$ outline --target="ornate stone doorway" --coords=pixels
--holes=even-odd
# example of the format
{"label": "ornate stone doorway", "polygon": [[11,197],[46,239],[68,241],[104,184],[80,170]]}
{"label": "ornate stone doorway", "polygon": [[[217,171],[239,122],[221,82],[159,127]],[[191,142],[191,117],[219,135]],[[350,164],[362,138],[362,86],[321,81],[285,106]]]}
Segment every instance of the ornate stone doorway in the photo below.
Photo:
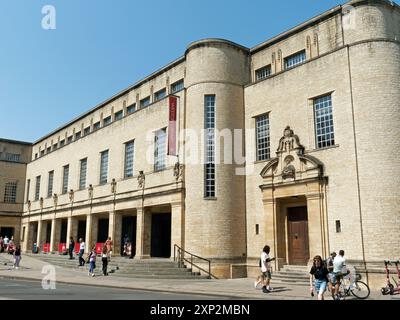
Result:
{"label": "ornate stone doorway", "polygon": [[288,209],[287,219],[288,225],[288,248],[289,264],[294,265],[306,265],[309,259],[309,249],[308,228],[308,224],[307,207],[293,207]]}

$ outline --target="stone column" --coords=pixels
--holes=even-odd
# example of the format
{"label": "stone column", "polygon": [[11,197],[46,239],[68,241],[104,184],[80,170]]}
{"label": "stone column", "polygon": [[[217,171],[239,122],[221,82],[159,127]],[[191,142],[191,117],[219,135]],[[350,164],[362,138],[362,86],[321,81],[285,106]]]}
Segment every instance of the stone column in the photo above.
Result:
{"label": "stone column", "polygon": [[321,200],[323,199],[323,195],[319,192],[307,193],[308,226],[310,255],[310,259],[316,255],[321,255],[326,258],[329,254],[325,245],[325,238],[323,220],[323,210],[321,204]]}
{"label": "stone column", "polygon": [[69,246],[69,241],[70,237],[74,237],[73,238],[76,243],[78,241],[77,237],[78,221],[76,218],[72,217],[68,217],[67,227],[67,231],[66,240],[67,246]]}
{"label": "stone column", "polygon": [[172,218],[171,227],[171,257],[175,256],[174,255],[174,246],[175,244],[184,249],[185,247],[184,243],[185,233],[185,225],[184,206],[185,205],[180,202],[176,202],[178,203],[172,203],[171,206],[171,220]]}
{"label": "stone column", "polygon": [[40,249],[41,250],[43,249],[42,236],[43,224],[43,220],[40,218],[38,222],[38,226],[37,237],[36,241],[37,245]]}
{"label": "stone column", "polygon": [[150,258],[151,238],[151,213],[146,210],[147,209],[137,208],[137,221],[136,244],[136,252],[135,259],[143,259]]}
{"label": "stone column", "polygon": [[92,229],[93,219],[93,215],[91,214],[87,214],[86,219],[86,230],[85,239],[84,241],[86,245],[85,253],[89,252],[93,243],[93,233]]}
{"label": "stone column", "polygon": [[110,211],[109,214],[109,235],[111,238],[113,245],[112,244],[112,249],[113,255],[117,255],[120,254],[120,243],[122,227],[122,216],[115,211]]}
{"label": "stone column", "polygon": [[51,228],[50,245],[50,252],[55,253],[53,252],[58,251],[58,250],[56,242],[58,243],[56,236],[56,223],[57,221],[54,217],[51,221]]}
{"label": "stone column", "polygon": [[[29,223],[22,225],[22,230],[26,233],[23,236],[24,241],[23,242],[23,251],[26,252],[29,250],[30,250],[29,247],[30,228],[30,224]],[[24,229],[25,227],[25,231]]]}
{"label": "stone column", "polygon": [[281,262],[282,258],[278,256],[277,247],[277,224],[276,211],[277,207],[276,204],[276,200],[272,198],[263,198],[264,214],[264,219],[263,224],[265,235],[265,244],[270,245],[270,256],[274,257],[276,258],[275,262],[271,263],[274,270],[276,270],[282,265],[287,261],[282,261]]}

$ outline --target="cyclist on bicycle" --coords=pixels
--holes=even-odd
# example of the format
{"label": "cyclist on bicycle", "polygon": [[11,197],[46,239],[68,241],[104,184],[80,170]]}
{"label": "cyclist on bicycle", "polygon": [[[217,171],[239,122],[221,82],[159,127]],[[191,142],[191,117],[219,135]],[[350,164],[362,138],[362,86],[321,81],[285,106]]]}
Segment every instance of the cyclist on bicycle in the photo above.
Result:
{"label": "cyclist on bicycle", "polygon": [[344,257],[344,250],[339,250],[339,255],[334,258],[333,263],[333,273],[332,282],[335,286],[335,296],[337,301],[339,298],[337,294],[339,291],[340,284],[342,279],[348,272],[345,271],[346,261]]}

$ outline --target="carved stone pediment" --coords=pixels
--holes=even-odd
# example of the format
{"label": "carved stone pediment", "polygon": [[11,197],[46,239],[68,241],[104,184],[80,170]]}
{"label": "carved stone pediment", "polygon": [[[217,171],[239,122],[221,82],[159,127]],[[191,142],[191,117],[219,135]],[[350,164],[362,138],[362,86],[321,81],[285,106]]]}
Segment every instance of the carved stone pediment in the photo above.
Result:
{"label": "carved stone pediment", "polygon": [[261,172],[265,184],[274,183],[274,184],[298,181],[313,178],[318,178],[323,176],[323,164],[317,158],[304,154],[304,147],[300,144],[300,140],[298,136],[294,134],[294,132],[288,125],[285,129],[282,137],[279,142],[279,146],[276,152],[276,157],[270,160]]}

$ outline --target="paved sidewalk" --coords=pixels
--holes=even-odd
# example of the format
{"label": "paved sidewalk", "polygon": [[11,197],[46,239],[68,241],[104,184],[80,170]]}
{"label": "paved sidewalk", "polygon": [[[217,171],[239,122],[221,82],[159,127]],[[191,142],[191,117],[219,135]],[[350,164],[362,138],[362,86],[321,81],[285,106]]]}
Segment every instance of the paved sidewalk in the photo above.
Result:
{"label": "paved sidewalk", "polygon": [[[106,277],[100,275],[100,268],[97,266],[97,272],[95,277],[89,277],[86,271],[75,270],[54,266],[56,271],[56,282],[63,283],[76,284],[139,290],[211,295],[215,295],[242,299],[285,300],[316,300],[310,297],[308,286],[290,285],[272,280],[271,284],[275,289],[273,293],[265,294],[259,289],[254,289],[254,279],[247,278],[241,279],[228,279],[210,280],[206,279],[198,280],[140,279],[123,277],[110,275]],[[27,256],[22,256],[21,267],[18,271],[12,268],[12,256],[4,254],[0,254],[0,277],[20,279],[42,280],[45,275],[41,273],[44,266],[49,264],[35,258]],[[400,296],[393,297],[387,296],[383,296],[378,292],[371,292],[370,299],[387,300],[394,299],[399,300]],[[330,300],[328,292],[325,297]]]}

